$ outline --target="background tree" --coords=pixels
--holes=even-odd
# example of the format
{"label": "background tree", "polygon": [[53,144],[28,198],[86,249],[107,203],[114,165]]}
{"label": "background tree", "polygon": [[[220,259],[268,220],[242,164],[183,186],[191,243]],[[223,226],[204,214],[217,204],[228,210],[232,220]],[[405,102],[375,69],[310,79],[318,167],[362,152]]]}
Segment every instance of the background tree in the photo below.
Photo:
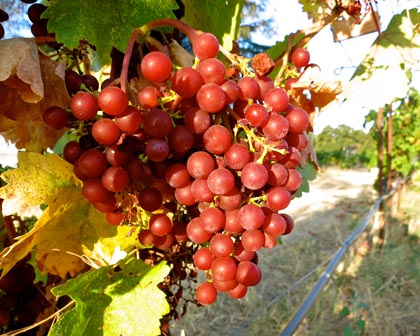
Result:
{"label": "background tree", "polygon": [[367,166],[375,155],[375,149],[373,140],[370,135],[361,130],[355,130],[346,125],[341,125],[336,128],[329,126],[325,127],[321,133],[314,136],[314,145],[318,160],[321,167],[325,165],[337,165],[343,168],[362,166]]}

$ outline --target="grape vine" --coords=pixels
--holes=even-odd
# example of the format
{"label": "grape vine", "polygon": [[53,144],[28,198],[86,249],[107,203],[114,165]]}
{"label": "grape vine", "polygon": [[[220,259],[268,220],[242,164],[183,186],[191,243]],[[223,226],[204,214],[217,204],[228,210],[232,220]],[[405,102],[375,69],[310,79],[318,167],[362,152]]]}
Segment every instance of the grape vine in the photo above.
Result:
{"label": "grape vine", "polygon": [[[289,92],[293,85],[289,80],[296,79],[309,65],[309,53],[300,47],[290,56],[289,69],[284,78],[269,77],[276,64],[264,52],[248,59],[225,50],[213,34],[199,31],[176,19],[158,19],[134,30],[121,63],[121,72],[114,77],[99,80],[88,72],[83,73],[76,63],[77,51],[65,50],[72,59],[65,72],[65,86],[70,99],[67,106],[49,106],[42,114],[42,121],[54,131],[65,131],[69,140],[63,147],[62,156],[72,167],[73,173],[81,183],[81,194],[97,212],[102,213],[111,226],[128,228],[128,236],[135,237],[140,247],[136,256],[148,265],[155,266],[165,260],[172,270],[159,287],[166,295],[171,309],[162,321],[162,329],[170,319],[179,315],[178,305],[184,298],[183,315],[189,302],[210,306],[222,292],[234,299],[243,298],[250,287],[258,285],[263,275],[258,265],[258,250],[276,247],[280,237],[293,231],[294,221],[285,211],[293,198],[308,179],[300,173],[308,165],[316,166],[310,159],[310,143],[306,133],[310,126],[309,115]],[[194,57],[180,65],[167,50],[166,43],[151,36],[151,32],[164,25],[180,30],[189,39]],[[33,5],[29,8],[34,24],[43,23],[37,20],[46,8]],[[140,60],[134,53],[139,41],[144,41]],[[64,47],[47,39],[45,43],[57,50]],[[43,33],[33,32],[38,37],[49,37]]]}
{"label": "grape vine", "polygon": [[[82,90],[85,77],[71,71],[66,72],[66,86],[72,97],[68,111],[52,106],[44,112],[44,121],[53,128],[69,126],[80,136],[79,141],[69,141],[64,148],[63,157],[74,166],[74,173],[83,182],[82,195],[99,211],[103,212],[111,225],[129,225],[146,251],[160,251],[164,254],[188,256],[187,263],[180,265],[178,260],[173,259],[174,271],[181,267],[194,267],[205,272],[207,279],[196,288],[196,301],[204,305],[213,303],[221,291],[236,299],[244,297],[249,287],[257,285],[261,278],[257,250],[276,246],[278,238],[293,231],[293,219],[282,211],[286,209],[302,182],[302,176],[296,169],[308,144],[306,133],[310,120],[307,112],[291,103],[287,91],[269,77],[272,66],[267,55],[259,55],[265,62],[254,62],[251,67],[248,60],[232,54],[223,49],[212,33],[200,33],[183,23],[170,19],[154,21],[134,32],[124,60],[119,86],[112,83],[98,91],[99,83],[93,81],[88,90]],[[176,67],[167,53],[153,50],[145,54],[139,65],[139,75],[145,83],[137,92],[138,104],[128,98],[126,82],[132,47],[138,35],[147,35],[152,28],[163,25],[170,25],[182,30],[189,37],[196,60],[191,67]],[[309,52],[299,47],[293,54],[291,60],[296,68],[305,68],[309,62]],[[220,49],[224,57],[217,58]],[[174,284],[178,275],[174,274]]]}

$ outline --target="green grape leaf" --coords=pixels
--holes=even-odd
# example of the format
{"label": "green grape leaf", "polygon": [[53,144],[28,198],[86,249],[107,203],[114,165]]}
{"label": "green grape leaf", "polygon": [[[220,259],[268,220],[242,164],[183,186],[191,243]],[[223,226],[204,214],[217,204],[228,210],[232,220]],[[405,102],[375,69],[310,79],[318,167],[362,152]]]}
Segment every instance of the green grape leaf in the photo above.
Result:
{"label": "green grape leaf", "polygon": [[182,20],[192,26],[193,28],[212,33],[217,37],[219,41],[227,50],[231,50],[233,45],[233,41],[237,39],[237,35],[241,18],[240,15],[245,1],[243,0],[234,1],[218,0],[209,1],[191,0],[183,0],[185,7],[185,14]]}
{"label": "green grape leaf", "polygon": [[76,303],[75,307],[63,314],[53,326],[49,334],[50,336],[73,335],[105,336],[124,335],[149,336],[160,335],[160,318],[169,312],[169,306],[164,293],[157,286],[168,275],[170,268],[163,262],[153,267],[146,265],[143,261],[136,259],[131,259],[114,267],[109,266],[91,270],[52,289],[53,294],[57,296],[69,295]]}
{"label": "green grape leaf", "polygon": [[298,165],[295,169],[301,174],[302,178],[302,183],[298,190],[297,190],[293,196],[294,198],[298,198],[301,197],[304,192],[309,192],[310,190],[309,181],[311,181],[315,179],[317,175],[317,169],[316,165],[312,162],[308,161],[307,160],[304,166],[305,167],[302,167]]}
{"label": "green grape leaf", "polygon": [[124,53],[134,28],[140,27],[153,20],[161,18],[174,18],[173,10],[178,8],[176,2],[171,0],[117,0],[111,1],[93,0],[89,1],[79,0],[50,0],[48,9],[44,12],[42,17],[48,19],[48,30],[56,34],[56,38],[58,42],[62,43],[70,49],[77,48],[80,40],[85,40],[94,45],[98,54],[101,63],[105,64],[109,62],[111,50],[113,46]]}
{"label": "green grape leaf", "polygon": [[134,236],[128,236],[131,229],[123,226],[117,228],[107,223],[104,214],[99,212],[81,196],[81,183],[73,174],[72,166],[57,155],[43,155],[36,153],[20,152],[18,156],[19,161],[18,168],[5,171],[1,176],[7,184],[0,189],[0,198],[4,199],[3,203],[5,214],[11,214],[23,209],[27,206],[44,204],[47,206],[35,224],[32,230],[18,238],[16,242],[2,251],[0,255],[0,267],[3,276],[18,262],[34,249],[36,261],[41,271],[46,272],[64,277],[68,274],[74,276],[86,267],[85,260],[91,265],[101,266],[106,265],[124,256],[125,252],[139,245]]}

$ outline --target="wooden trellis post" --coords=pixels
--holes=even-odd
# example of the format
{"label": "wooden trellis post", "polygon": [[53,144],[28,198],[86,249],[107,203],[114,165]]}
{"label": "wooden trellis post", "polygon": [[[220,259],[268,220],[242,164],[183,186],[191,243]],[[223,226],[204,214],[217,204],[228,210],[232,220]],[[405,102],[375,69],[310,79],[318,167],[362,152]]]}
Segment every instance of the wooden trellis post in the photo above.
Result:
{"label": "wooden trellis post", "polygon": [[[383,119],[384,109],[379,107],[377,117],[378,139],[378,145],[377,149],[378,153],[378,197],[382,197],[384,193],[384,185],[383,162],[384,153],[383,138]],[[375,215],[375,218],[372,230],[372,240],[375,247],[382,248],[384,241],[384,227],[385,223],[384,216],[384,206],[382,201],[379,206],[378,210]]]}

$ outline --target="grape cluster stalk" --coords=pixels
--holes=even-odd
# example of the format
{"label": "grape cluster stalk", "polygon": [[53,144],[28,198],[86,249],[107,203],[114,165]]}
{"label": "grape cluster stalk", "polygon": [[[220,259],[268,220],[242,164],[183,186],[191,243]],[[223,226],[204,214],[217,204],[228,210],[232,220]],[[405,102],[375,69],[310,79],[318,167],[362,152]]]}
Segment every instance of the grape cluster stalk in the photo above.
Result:
{"label": "grape cluster stalk", "polygon": [[[257,253],[261,248],[274,248],[280,236],[290,234],[294,225],[293,218],[284,212],[302,183],[302,177],[297,168],[309,141],[306,131],[310,123],[307,112],[298,106],[293,105],[286,89],[269,77],[275,63],[264,54],[259,54],[250,65],[238,56],[226,52],[213,34],[187,31],[195,58],[194,65],[178,67],[164,51],[153,50],[144,55],[138,67],[142,86],[130,100],[123,82],[107,80],[100,87],[95,77],[70,70],[66,71],[66,87],[72,98],[68,109],[53,106],[44,111],[44,121],[54,129],[70,128],[80,136],[79,140],[67,142],[63,152],[64,158],[73,165],[74,173],[83,183],[82,194],[98,211],[103,212],[111,225],[129,225],[144,248],[153,248],[168,254],[181,246],[189,248],[193,268],[206,273],[206,281],[197,285],[195,296],[198,303],[204,305],[213,303],[221,291],[236,299],[244,297],[249,287],[257,285],[261,279]],[[292,59],[297,69],[309,64],[309,52],[299,49]]]}

